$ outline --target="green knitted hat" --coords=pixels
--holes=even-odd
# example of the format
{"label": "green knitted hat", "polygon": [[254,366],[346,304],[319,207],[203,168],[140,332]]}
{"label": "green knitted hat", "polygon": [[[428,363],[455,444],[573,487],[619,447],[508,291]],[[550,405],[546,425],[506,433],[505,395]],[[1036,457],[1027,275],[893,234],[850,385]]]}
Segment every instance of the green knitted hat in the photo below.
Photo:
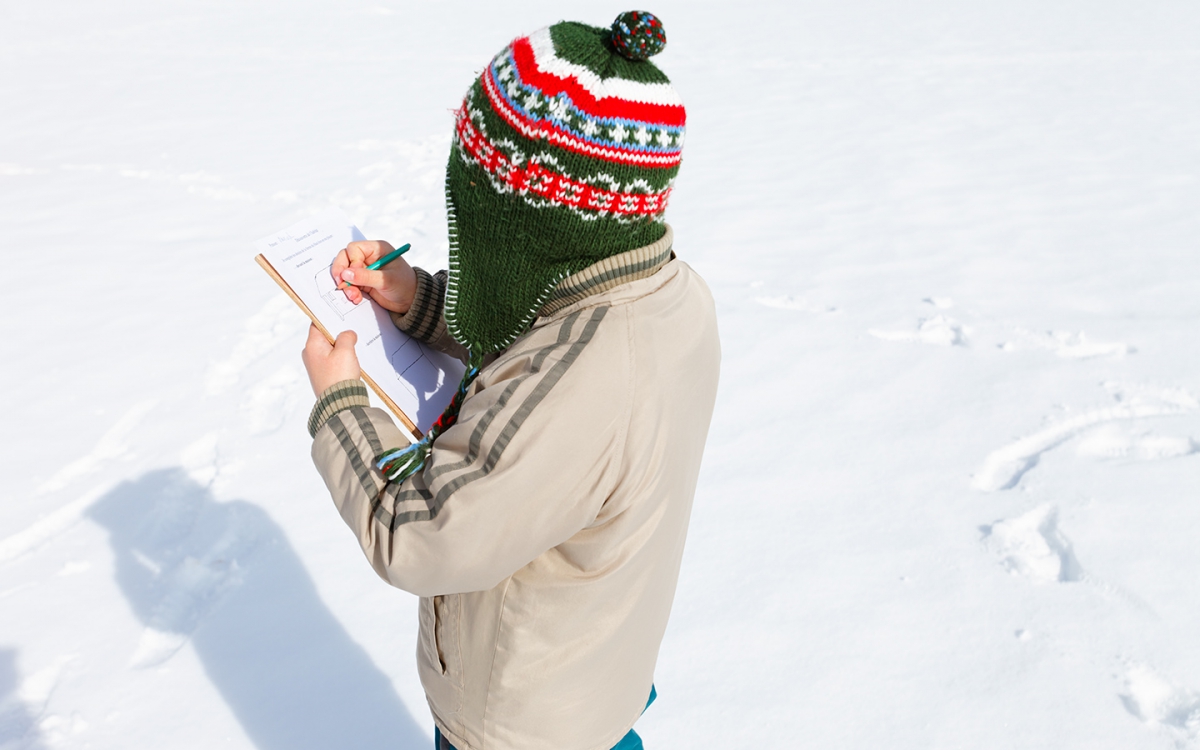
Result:
{"label": "green knitted hat", "polygon": [[450,229],[450,271],[445,314],[450,332],[473,353],[484,354],[504,349],[526,330],[559,281],[604,258],[655,242],[664,235],[663,213],[679,166],[686,117],[682,102],[664,74],[646,59],[666,45],[661,22],[649,13],[634,11],[622,14],[608,30],[565,21],[515,40],[494,58],[468,92],[456,119],[455,137],[447,169],[447,201]]}
{"label": "green knitted hat", "polygon": [[680,161],[685,121],[684,106],[665,75],[645,59],[661,50],[666,41],[660,21],[649,13],[634,11],[622,14],[608,30],[565,21],[516,40],[495,57],[469,91],[456,117],[455,136],[447,169],[447,203],[450,233],[450,269],[445,311],[449,332],[470,351],[468,367],[450,404],[419,443],[382,452],[375,464],[391,481],[401,481],[422,468],[437,437],[453,425],[485,355],[506,348],[527,329],[560,280],[602,259],[658,241],[664,234],[663,214]]}

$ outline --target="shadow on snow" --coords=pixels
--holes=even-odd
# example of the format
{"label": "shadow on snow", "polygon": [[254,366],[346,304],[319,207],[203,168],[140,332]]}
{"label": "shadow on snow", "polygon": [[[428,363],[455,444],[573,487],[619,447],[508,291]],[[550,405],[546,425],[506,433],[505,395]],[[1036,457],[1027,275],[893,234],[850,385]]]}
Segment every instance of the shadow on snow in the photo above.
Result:
{"label": "shadow on snow", "polygon": [[117,582],[146,628],[132,662],[136,668],[160,665],[190,640],[208,675],[259,750],[347,747],[425,748],[429,743],[390,683],[319,598],[312,580],[281,530],[262,509],[245,501],[217,502],[208,491],[177,468],[154,471],[118,486],[90,508],[89,515],[108,530],[115,555]]}
{"label": "shadow on snow", "polygon": [[16,665],[16,651],[9,649],[0,649],[0,748],[21,748],[21,750],[40,750],[43,746],[35,719],[18,694],[18,673]]}

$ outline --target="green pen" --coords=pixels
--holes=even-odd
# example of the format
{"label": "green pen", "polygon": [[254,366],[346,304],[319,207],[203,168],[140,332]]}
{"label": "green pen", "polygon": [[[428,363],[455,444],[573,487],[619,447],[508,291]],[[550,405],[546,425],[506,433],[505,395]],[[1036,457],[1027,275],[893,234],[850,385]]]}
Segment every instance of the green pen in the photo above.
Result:
{"label": "green pen", "polygon": [[[366,270],[379,270],[401,256],[409,250],[411,245],[407,243],[402,246],[389,253],[378,260],[366,266]],[[343,280],[339,280],[339,288],[342,286],[349,286],[351,285]]]}

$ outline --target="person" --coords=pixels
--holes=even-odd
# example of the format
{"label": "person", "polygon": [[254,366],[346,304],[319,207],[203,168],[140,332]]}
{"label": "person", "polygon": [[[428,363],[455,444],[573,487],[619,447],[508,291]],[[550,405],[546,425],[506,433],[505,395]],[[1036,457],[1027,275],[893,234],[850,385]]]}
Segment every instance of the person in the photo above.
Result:
{"label": "person", "polygon": [[331,268],[353,302],[373,298],[403,332],[468,363],[454,400],[421,441],[411,445],[384,410],[370,408],[349,332],[330,345],[314,327],[302,355],[318,400],[309,421],[315,465],[374,569],[386,582],[420,596],[418,666],[442,750],[601,750],[642,747],[633,725],[654,695],[653,673],[677,582],[691,507],[716,394],[720,352],[714,305],[706,284],[673,251],[673,232],[662,216],[680,163],[686,111],[666,76],[647,58],[665,43],[661,22],[650,13],[629,12],[607,29],[564,21],[513,41],[481,72],[458,111],[448,167],[449,270],[433,274],[399,261],[373,272],[365,266],[393,249],[380,240],[350,243]]}

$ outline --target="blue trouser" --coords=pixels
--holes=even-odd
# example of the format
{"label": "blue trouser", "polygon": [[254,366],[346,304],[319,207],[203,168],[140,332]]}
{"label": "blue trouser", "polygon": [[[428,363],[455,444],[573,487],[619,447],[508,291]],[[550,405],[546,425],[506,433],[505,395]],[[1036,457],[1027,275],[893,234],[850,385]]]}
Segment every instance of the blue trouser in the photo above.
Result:
{"label": "blue trouser", "polygon": [[[643,750],[643,744],[641,738],[632,728],[611,750]],[[434,750],[457,750],[447,739],[440,734],[440,730],[435,725]],[[654,686],[652,685],[650,695],[646,705],[647,709],[657,696]]]}

